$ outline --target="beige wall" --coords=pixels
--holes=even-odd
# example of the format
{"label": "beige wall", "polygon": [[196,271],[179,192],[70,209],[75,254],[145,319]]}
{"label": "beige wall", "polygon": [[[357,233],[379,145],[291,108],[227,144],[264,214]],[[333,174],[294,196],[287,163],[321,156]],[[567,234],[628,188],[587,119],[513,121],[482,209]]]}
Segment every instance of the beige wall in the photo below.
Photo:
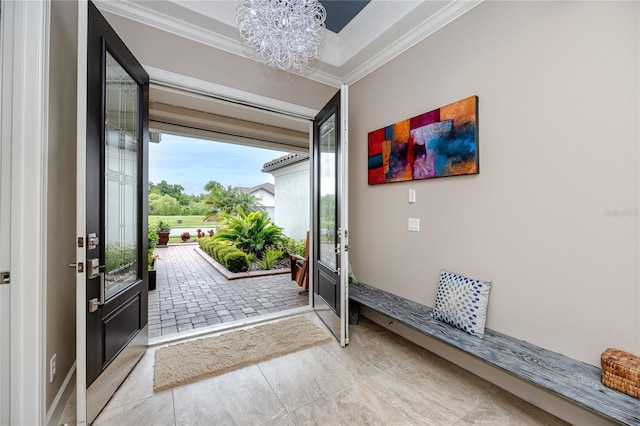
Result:
{"label": "beige wall", "polygon": [[[611,346],[640,354],[639,224],[639,35],[639,2],[485,2],[350,88],[350,210],[351,260],[358,280],[427,305],[434,305],[439,270],[443,268],[477,278],[493,280],[488,316],[488,327],[595,365],[604,349]],[[371,131],[472,95],[479,96],[480,175],[367,186],[367,133]],[[407,232],[408,217],[421,218],[421,233]],[[407,202],[408,188],[416,188],[417,202],[412,205]]]}
{"label": "beige wall", "polygon": [[271,69],[254,61],[195,42],[109,13],[102,13],[105,17],[143,65],[150,66],[247,92],[319,110],[335,93],[337,89],[299,76]]}
{"label": "beige wall", "polygon": [[[51,5],[51,18],[48,159],[47,164],[47,218],[46,347],[47,376],[46,381],[46,408],[49,410],[75,360],[75,273],[67,265],[75,260],[75,241],[76,119],[77,3],[65,1],[53,1]],[[57,374],[53,383],[48,383],[49,360],[54,353],[57,354]]]}

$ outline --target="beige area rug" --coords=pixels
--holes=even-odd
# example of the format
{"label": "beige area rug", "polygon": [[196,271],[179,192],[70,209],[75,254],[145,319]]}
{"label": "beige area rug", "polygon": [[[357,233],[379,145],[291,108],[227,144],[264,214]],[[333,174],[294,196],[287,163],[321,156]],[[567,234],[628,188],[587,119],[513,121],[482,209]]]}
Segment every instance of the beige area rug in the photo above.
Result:
{"label": "beige area rug", "polygon": [[157,392],[227,372],[327,342],[333,339],[329,332],[304,317],[296,317],[289,319],[234,331],[217,336],[178,344],[158,349],[155,353],[154,384],[154,391]]}

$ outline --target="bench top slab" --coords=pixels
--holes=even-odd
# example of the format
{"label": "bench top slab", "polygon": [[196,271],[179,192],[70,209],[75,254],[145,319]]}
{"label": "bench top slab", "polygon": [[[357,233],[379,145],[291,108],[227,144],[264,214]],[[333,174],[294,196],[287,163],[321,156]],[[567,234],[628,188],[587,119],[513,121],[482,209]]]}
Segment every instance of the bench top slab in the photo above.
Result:
{"label": "bench top slab", "polygon": [[432,308],[361,283],[351,283],[349,289],[349,299],[371,308],[418,331],[478,357],[490,364],[592,411],[623,424],[640,425],[640,400],[604,386],[600,380],[601,369],[594,366],[489,329],[485,329],[485,338],[480,338],[469,334],[452,326],[431,318]]}

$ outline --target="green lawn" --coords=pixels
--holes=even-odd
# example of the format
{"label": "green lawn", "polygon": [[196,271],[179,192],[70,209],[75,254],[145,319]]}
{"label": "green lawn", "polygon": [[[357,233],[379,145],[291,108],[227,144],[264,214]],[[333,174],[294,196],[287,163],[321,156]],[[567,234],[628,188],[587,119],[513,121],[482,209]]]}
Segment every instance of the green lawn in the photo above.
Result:
{"label": "green lawn", "polygon": [[214,222],[203,222],[205,216],[163,216],[149,215],[148,219],[150,224],[154,224],[156,222],[161,218],[168,222],[172,228],[199,228],[206,232],[206,230],[210,229],[215,227],[216,223]]}

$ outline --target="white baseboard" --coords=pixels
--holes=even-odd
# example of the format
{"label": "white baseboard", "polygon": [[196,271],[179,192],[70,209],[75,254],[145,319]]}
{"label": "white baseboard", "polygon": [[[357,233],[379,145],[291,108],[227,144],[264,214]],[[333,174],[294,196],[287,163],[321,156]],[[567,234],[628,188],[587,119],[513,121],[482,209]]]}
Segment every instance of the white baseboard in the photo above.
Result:
{"label": "white baseboard", "polygon": [[76,370],[76,365],[75,361],[71,368],[67,374],[64,381],[47,413],[46,422],[47,420],[47,425],[55,425],[59,423],[58,420],[63,412],[75,382],[71,380]]}

